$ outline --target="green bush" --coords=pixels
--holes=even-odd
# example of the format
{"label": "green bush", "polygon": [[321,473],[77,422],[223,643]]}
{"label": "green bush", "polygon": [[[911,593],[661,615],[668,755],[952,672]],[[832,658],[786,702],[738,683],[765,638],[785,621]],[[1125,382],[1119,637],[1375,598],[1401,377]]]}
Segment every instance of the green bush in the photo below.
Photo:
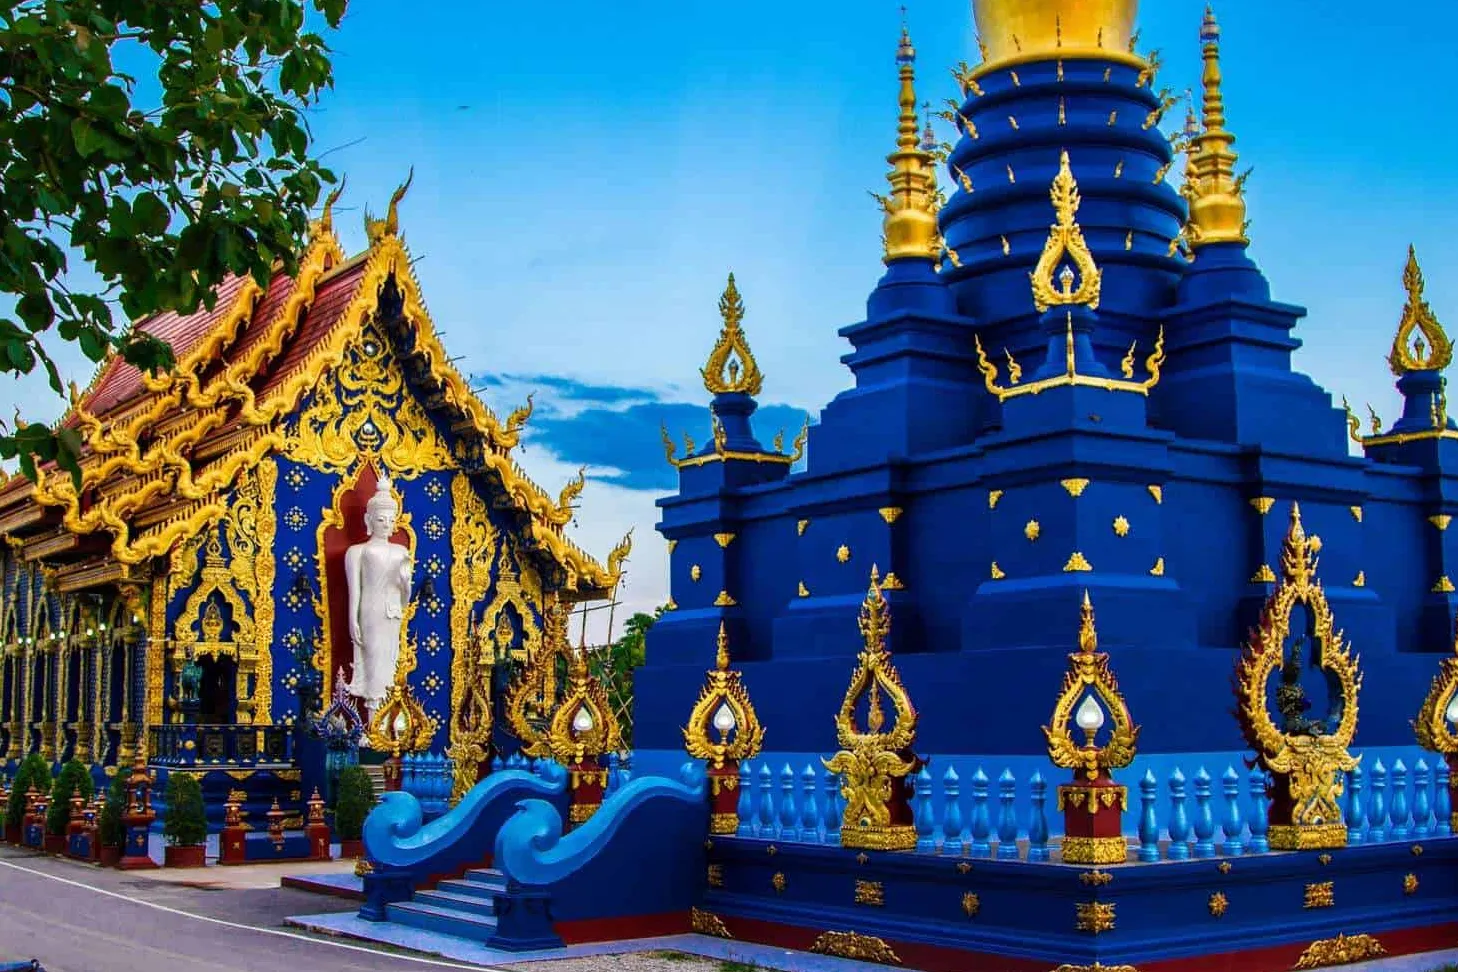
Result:
{"label": "green bush", "polygon": [[206,816],[200,781],[189,773],[173,772],[168,775],[165,793],[166,811],[163,833],[169,844],[180,846],[193,846],[205,843],[207,834]]}
{"label": "green bush", "polygon": [[377,801],[372,782],[364,769],[356,765],[342,768],[338,776],[334,826],[335,830],[334,836],[341,840],[360,840],[365,819]]}
{"label": "green bush", "polygon": [[49,767],[45,759],[34,751],[24,759],[17,770],[7,805],[5,820],[7,827],[20,827],[24,820],[27,793],[32,786],[43,795],[50,791],[52,781]]}
{"label": "green bush", "polygon": [[125,834],[122,819],[126,807],[127,797],[126,784],[120,769],[112,779],[107,792],[106,800],[98,820],[99,841],[102,846],[120,846],[123,842]]}
{"label": "green bush", "polygon": [[47,811],[46,832],[53,835],[66,835],[70,817],[70,801],[75,796],[80,796],[88,802],[94,794],[94,784],[88,768],[74,758],[63,765],[52,791],[52,799]]}

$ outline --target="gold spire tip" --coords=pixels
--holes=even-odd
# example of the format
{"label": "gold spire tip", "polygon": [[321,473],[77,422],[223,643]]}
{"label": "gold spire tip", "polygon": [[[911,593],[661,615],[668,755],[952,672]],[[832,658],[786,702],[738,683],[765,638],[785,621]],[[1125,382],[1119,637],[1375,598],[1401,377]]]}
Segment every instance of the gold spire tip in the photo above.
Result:
{"label": "gold spire tip", "polygon": [[934,138],[928,115],[925,136],[921,129],[915,85],[915,54],[908,28],[903,24],[896,60],[899,66],[898,131],[895,151],[886,158],[892,169],[886,175],[891,190],[882,201],[883,209],[884,262],[912,258],[938,260],[944,250],[937,219],[941,201],[935,179]]}
{"label": "gold spire tip", "polygon": [[725,622],[721,620],[717,637],[716,667],[717,671],[727,671],[729,664],[728,636]]}
{"label": "gold spire tip", "polygon": [[1239,157],[1232,147],[1237,139],[1227,129],[1222,87],[1223,77],[1220,61],[1221,30],[1212,9],[1207,6],[1200,30],[1204,65],[1202,73],[1202,130],[1188,139],[1187,179],[1181,190],[1189,205],[1189,220],[1186,226],[1186,235],[1193,249],[1216,243],[1249,243],[1245,233],[1246,209],[1242,177],[1235,176],[1235,165]]}
{"label": "gold spire tip", "polygon": [[1402,279],[1406,297],[1401,317],[1388,359],[1393,374],[1398,377],[1413,371],[1442,371],[1452,362],[1453,343],[1429,306],[1424,296],[1425,282],[1414,247],[1410,245]]}

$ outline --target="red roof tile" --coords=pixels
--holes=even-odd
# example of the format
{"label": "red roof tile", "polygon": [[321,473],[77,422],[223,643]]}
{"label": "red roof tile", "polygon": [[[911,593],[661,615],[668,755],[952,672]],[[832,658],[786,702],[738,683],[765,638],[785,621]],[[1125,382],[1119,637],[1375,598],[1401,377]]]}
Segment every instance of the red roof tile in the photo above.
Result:
{"label": "red roof tile", "polygon": [[329,335],[355,297],[366,266],[365,261],[359,261],[318,286],[315,299],[293,338],[274,364],[259,396],[261,400],[280,388],[294,371],[302,364],[312,350]]}

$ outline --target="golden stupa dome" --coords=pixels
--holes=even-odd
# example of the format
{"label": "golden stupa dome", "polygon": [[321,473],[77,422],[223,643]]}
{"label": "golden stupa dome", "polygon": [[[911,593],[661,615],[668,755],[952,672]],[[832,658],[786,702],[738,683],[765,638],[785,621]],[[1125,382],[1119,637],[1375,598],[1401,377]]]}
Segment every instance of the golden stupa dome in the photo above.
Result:
{"label": "golden stupa dome", "polygon": [[974,0],[974,18],[984,57],[983,69],[1020,62],[1058,58],[1101,58],[1142,64],[1131,51],[1139,0]]}

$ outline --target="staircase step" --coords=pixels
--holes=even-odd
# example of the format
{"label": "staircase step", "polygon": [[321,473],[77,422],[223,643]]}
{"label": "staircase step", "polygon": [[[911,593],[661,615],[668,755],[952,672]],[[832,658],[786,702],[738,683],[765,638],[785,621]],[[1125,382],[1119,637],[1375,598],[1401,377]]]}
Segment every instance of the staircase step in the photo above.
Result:
{"label": "staircase step", "polygon": [[504,882],[500,884],[489,881],[453,880],[442,880],[437,885],[435,890],[457,896],[466,896],[489,901],[493,900],[496,894],[504,893]]}
{"label": "staircase step", "polygon": [[414,901],[387,905],[386,911],[387,920],[436,933],[450,935],[471,941],[483,942],[495,932],[496,922],[494,917],[476,915],[453,909]]}
{"label": "staircase step", "polygon": [[449,888],[430,891],[417,891],[413,899],[414,903],[424,904],[462,911],[475,915],[490,917],[494,916],[494,898],[468,893],[453,893]]}
{"label": "staircase step", "polygon": [[488,882],[504,881],[505,875],[500,870],[493,868],[476,868],[467,870],[465,873],[467,880],[483,881]]}

